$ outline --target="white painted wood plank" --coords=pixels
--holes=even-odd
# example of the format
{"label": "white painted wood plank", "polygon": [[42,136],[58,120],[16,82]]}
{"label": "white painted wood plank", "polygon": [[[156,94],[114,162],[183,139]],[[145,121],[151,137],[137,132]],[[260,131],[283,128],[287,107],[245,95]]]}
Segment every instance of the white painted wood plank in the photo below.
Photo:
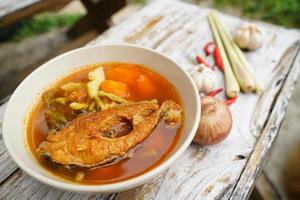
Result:
{"label": "white painted wood plank", "polygon": [[114,198],[114,195],[88,194],[78,194],[55,189],[39,182],[26,175],[23,171],[19,170],[12,176],[1,186],[0,191],[0,199],[5,199],[9,200],[16,199],[14,200],[33,199],[47,199],[51,200],[56,199],[62,199],[77,200],[77,199],[108,200]]}
{"label": "white painted wood plank", "polygon": [[31,5],[40,1],[42,0],[1,0],[0,3],[0,18],[10,13],[23,8],[27,6]]}
{"label": "white painted wood plank", "polygon": [[7,102],[1,105],[0,106],[0,130],[1,128],[0,132],[0,136],[1,135],[2,127],[2,121],[4,114],[7,104]]}
{"label": "white painted wood plank", "polygon": [[6,149],[2,139],[2,121],[4,113],[7,103],[6,103],[0,106],[0,173],[0,183],[1,183],[9,176],[19,168],[17,166],[10,157]]}
{"label": "white painted wood plank", "polygon": [[3,116],[7,103],[0,106],[0,173],[0,183],[2,184],[0,188],[0,199],[6,200],[19,199],[21,200],[26,199],[50,199],[48,200],[57,199],[66,199],[75,200],[79,199],[104,200],[108,200],[113,199],[115,195],[88,194],[84,195],[69,192],[61,191],[41,183],[25,174],[24,172],[20,170],[10,157],[4,145],[2,138],[2,128],[1,128]]}
{"label": "white painted wood plank", "polygon": [[2,138],[0,141],[0,173],[0,183],[1,183],[14,172],[18,169],[17,165],[16,165],[10,157],[10,156],[7,151],[4,144]]}
{"label": "white painted wood plank", "polygon": [[[267,24],[256,22],[265,33],[266,41],[258,51],[246,54],[258,77],[264,81],[266,89],[262,96],[251,94],[241,95],[236,103],[231,106],[234,122],[232,131],[229,137],[222,144],[204,148],[192,144],[187,152],[166,172],[150,183],[136,189],[120,193],[117,199],[203,199],[228,198],[241,174],[264,126],[275,98],[284,82],[285,75],[289,72],[290,66],[280,64],[287,51],[300,36],[299,32],[280,28]],[[164,1],[157,1],[141,10],[133,16],[129,18],[119,25],[110,29],[90,44],[128,43],[137,44],[156,49],[168,55],[178,62],[186,69],[193,66],[191,58],[194,53],[199,53],[203,54],[202,49],[205,43],[213,39],[210,30],[206,17],[208,10],[176,1],[166,0]],[[47,199],[62,197],[51,193],[62,194],[56,190],[43,185],[37,182],[18,171],[8,179],[0,189],[0,193],[20,188],[23,193]],[[242,22],[240,19],[223,14],[220,19],[232,30]],[[69,193],[63,193],[63,198],[78,198],[82,197]],[[222,77],[220,72],[220,87],[222,83]],[[19,197],[11,194],[13,199]],[[33,187],[24,187],[28,184]]]}
{"label": "white painted wood plank", "polygon": [[[281,92],[276,99],[271,113],[258,141],[241,177],[232,195],[231,199],[237,200],[241,199],[245,199],[249,198],[249,192],[253,187],[255,181],[255,177],[259,174],[267,160],[270,155],[271,149],[274,142],[276,138],[285,114],[288,104],[290,98],[296,82],[298,78],[300,71],[300,58],[299,47],[300,49],[299,42],[295,47],[290,49],[291,53],[287,55],[285,61],[283,62],[285,66],[288,66],[291,61],[293,66],[291,69],[283,68],[284,71],[288,70],[287,76],[282,77],[284,82],[280,88]],[[276,87],[279,87],[280,84],[276,83]]]}

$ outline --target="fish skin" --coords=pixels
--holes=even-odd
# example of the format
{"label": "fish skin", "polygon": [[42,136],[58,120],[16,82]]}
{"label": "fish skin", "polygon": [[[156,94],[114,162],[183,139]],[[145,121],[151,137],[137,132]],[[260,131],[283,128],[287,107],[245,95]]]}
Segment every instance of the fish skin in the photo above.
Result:
{"label": "fish skin", "polygon": [[[81,116],[68,123],[66,127],[56,132],[50,132],[46,140],[40,144],[37,151],[40,156],[46,155],[49,160],[50,158],[53,162],[65,165],[73,165],[83,167],[92,167],[106,164],[117,158],[123,157],[128,151],[140,143],[150,135],[160,121],[163,120],[169,123],[181,124],[183,119],[182,108],[174,102],[169,100],[163,102],[160,108],[158,102],[154,100],[152,101],[145,101],[117,106],[113,108],[99,112],[91,113]],[[100,134],[119,123],[125,119],[131,121],[133,128],[131,132],[124,136],[115,138],[104,137],[104,136]]]}

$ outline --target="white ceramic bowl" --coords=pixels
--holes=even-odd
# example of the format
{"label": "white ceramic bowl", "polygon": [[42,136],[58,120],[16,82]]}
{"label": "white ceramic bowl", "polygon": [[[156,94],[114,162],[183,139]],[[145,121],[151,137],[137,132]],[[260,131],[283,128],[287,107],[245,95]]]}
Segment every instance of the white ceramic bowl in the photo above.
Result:
{"label": "white ceramic bowl", "polygon": [[[101,193],[116,192],[129,189],[143,184],[156,176],[168,168],[188,147],[195,135],[200,118],[200,100],[196,87],[187,73],[182,70],[177,64],[165,56],[155,51],[141,47],[129,45],[106,45],[104,46],[95,46],[80,48],[63,54],[47,62],[33,72],[20,84],[11,97],[6,110],[3,121],[3,137],[5,145],[11,156],[18,166],[31,176],[44,183],[60,189],[78,192],[97,192]],[[25,135],[25,127],[24,120],[37,98],[44,88],[58,79],[83,66],[90,64],[105,62],[114,61],[141,64],[160,74],[174,84],[180,95],[183,103],[185,119],[184,126],[179,142],[167,159],[158,166],[144,174],[118,183],[99,185],[82,185],[66,181],[51,174],[38,164],[31,154],[27,146]]]}

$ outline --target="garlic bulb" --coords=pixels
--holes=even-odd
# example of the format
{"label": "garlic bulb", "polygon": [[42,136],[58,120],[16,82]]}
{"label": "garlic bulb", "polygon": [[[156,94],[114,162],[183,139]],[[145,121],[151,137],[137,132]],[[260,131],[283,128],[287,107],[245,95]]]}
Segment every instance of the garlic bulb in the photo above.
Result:
{"label": "garlic bulb", "polygon": [[246,24],[242,26],[236,31],[235,37],[234,39],[238,46],[243,49],[254,50],[260,47],[262,43],[262,34],[260,30],[253,24]]}
{"label": "garlic bulb", "polygon": [[199,91],[204,93],[206,94],[212,91],[217,88],[217,83],[218,83],[216,75],[211,69],[202,64],[196,66],[191,68],[189,72],[195,83]]}

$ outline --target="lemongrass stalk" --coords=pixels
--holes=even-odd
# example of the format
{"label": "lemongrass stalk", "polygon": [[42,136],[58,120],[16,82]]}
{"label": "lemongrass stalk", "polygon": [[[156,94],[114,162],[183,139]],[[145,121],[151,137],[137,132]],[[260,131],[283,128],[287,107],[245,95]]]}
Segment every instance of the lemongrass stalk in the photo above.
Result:
{"label": "lemongrass stalk", "polygon": [[223,45],[218,32],[215,24],[210,15],[208,15],[208,17],[216,43],[219,49],[223,64],[224,68],[224,72],[226,89],[226,95],[231,98],[238,96],[240,91],[240,88],[235,76],[231,68],[230,63],[228,59]]}
{"label": "lemongrass stalk", "polygon": [[[232,39],[232,44],[233,48],[235,51],[238,57],[238,58],[243,65],[248,71],[254,82],[256,90],[254,90],[258,93],[260,93],[264,90],[260,80],[257,79],[255,74],[252,68],[249,63],[246,59],[242,51],[241,50],[233,40]],[[225,30],[225,34],[228,35],[229,35],[229,32]],[[231,36],[226,36],[229,37]]]}
{"label": "lemongrass stalk", "polygon": [[[241,88],[244,92],[251,92],[255,90],[255,84],[252,78],[252,77],[246,68],[244,67],[242,62],[241,62],[233,48],[233,43],[234,43],[232,39],[226,29],[223,25],[219,20],[216,14],[217,13],[212,12],[211,14],[212,18],[213,19],[220,34],[222,40],[225,47],[226,52],[228,56],[232,67],[238,81]],[[225,32],[228,33],[228,34],[225,34]]]}
{"label": "lemongrass stalk", "polygon": [[260,93],[264,91],[261,81],[257,79],[255,74],[252,68],[249,64],[249,63],[246,59],[244,55],[238,46],[235,44],[233,47],[235,51],[238,56],[238,57],[243,64],[244,67],[247,68],[254,82],[256,89],[255,91],[258,93]]}
{"label": "lemongrass stalk", "polygon": [[239,48],[230,35],[229,31],[225,28],[225,26],[221,23],[216,14],[213,14],[217,24],[219,25],[223,33],[224,35],[225,33],[225,37],[229,38],[229,41],[232,48],[236,55],[239,62],[245,69],[248,73],[250,79],[251,78],[255,86],[255,91],[258,92],[264,91],[260,82],[256,77],[254,72],[249,64],[240,48]]}
{"label": "lemongrass stalk", "polygon": [[125,99],[121,97],[111,93],[107,93],[101,90],[99,90],[98,95],[101,97],[106,97],[113,101],[117,102],[118,103],[127,103],[127,99],[126,101]]}

